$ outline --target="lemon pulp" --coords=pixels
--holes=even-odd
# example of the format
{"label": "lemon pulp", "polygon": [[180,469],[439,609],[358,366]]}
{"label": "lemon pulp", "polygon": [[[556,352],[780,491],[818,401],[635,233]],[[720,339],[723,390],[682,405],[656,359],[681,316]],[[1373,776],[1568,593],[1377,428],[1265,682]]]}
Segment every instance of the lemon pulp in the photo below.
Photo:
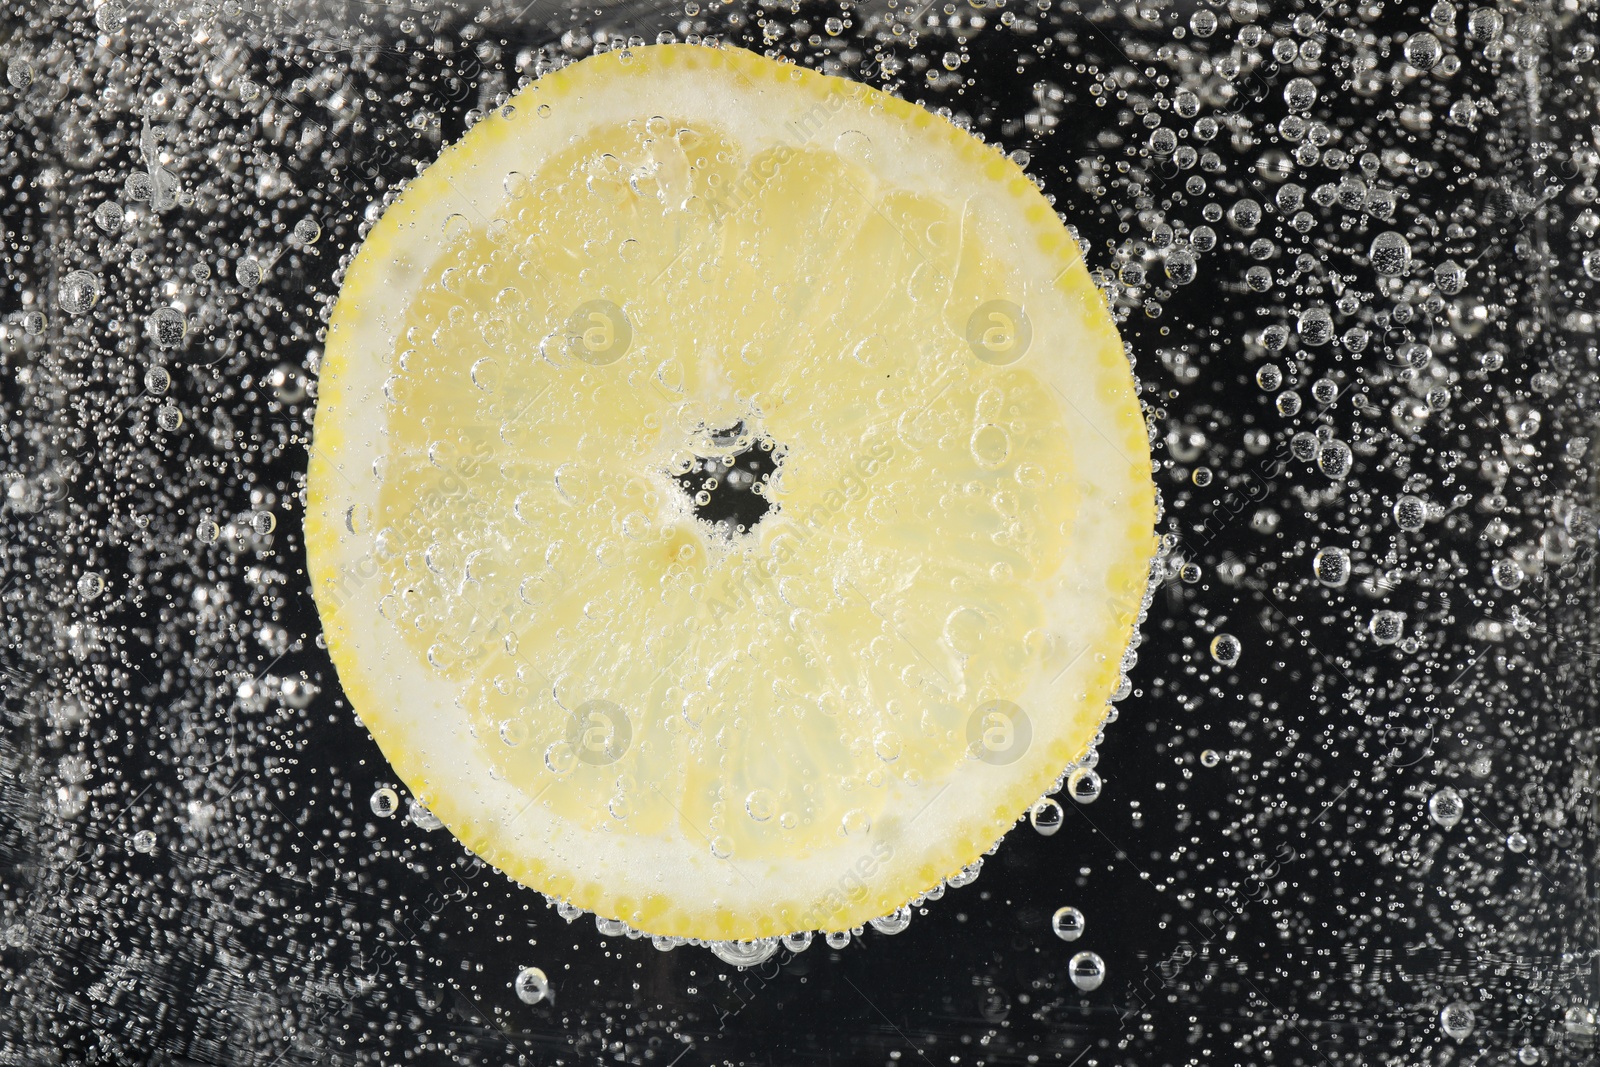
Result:
{"label": "lemon pulp", "polygon": [[942,119],[873,89],[732,49],[666,45],[602,54],[543,77],[465,135],[393,201],[352,260],[328,329],[310,464],[306,539],[313,590],[344,691],[401,778],[469,849],[528,886],[651,934],[722,941],[852,927],[897,910],[978,860],[1094,741],[1147,589],[1156,507],[1145,428],[1126,354],[1071,235],[1018,166]]}

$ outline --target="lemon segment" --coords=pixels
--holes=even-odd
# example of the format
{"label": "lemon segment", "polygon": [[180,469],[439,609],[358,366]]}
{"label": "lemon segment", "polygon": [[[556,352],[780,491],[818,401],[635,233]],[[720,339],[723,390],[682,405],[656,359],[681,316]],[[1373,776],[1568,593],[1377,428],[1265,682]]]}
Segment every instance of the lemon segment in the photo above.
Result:
{"label": "lemon segment", "polygon": [[[350,264],[327,333],[310,465],[306,535],[313,590],[344,691],[400,777],[468,848],[522,883],[648,933],[718,941],[850,928],[899,908],[979,859],[1095,740],[1147,591],[1157,513],[1146,431],[1126,354],[1071,235],[1019,167],[944,120],[873,89],[732,49],[663,45],[602,54],[543,77],[449,148],[389,206]],[[709,517],[735,497],[751,523]]]}

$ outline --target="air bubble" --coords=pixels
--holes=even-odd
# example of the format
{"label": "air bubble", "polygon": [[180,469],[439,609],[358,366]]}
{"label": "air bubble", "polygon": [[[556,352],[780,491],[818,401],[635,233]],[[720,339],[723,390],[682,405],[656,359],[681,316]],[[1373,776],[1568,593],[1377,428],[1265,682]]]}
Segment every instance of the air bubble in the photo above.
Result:
{"label": "air bubble", "polygon": [[1438,38],[1432,33],[1424,31],[1412,35],[1404,45],[1405,60],[1413,67],[1421,71],[1431,71],[1439,62],[1443,53],[1442,46]]}
{"label": "air bubble", "polygon": [[1475,1014],[1471,1007],[1463,1003],[1457,1002],[1449,1005],[1442,1009],[1439,1016],[1440,1026],[1444,1033],[1454,1041],[1459,1042],[1463,1040],[1472,1032],[1475,1022]]}
{"label": "air bubble", "polygon": [[1029,820],[1034,830],[1043,836],[1052,836],[1060,830],[1064,819],[1064,813],[1060,804],[1052,798],[1046,797],[1036,802],[1029,810]]}
{"label": "air bubble", "polygon": [[1404,495],[1397,500],[1393,508],[1393,513],[1397,524],[1401,529],[1409,532],[1422,529],[1427,519],[1427,504],[1421,499],[1412,495]]}
{"label": "air bubble", "polygon": [[1107,971],[1104,961],[1100,956],[1092,952],[1081,952],[1073,956],[1069,964],[1069,975],[1073,985],[1082,992],[1093,992],[1103,984]]}
{"label": "air bubble", "polygon": [[1374,238],[1369,247],[1369,260],[1378,275],[1386,277],[1402,277],[1409,271],[1412,252],[1410,244],[1403,234],[1393,231],[1383,231]]}
{"label": "air bubble", "polygon": [[1100,777],[1094,770],[1080,767],[1068,776],[1067,787],[1068,794],[1077,804],[1086,805],[1094,802],[1101,795],[1102,785]]}
{"label": "air bubble", "polygon": [[387,787],[380,787],[373,792],[369,799],[369,807],[373,814],[380,817],[391,817],[398,811],[400,802],[399,797],[394,789]]}
{"label": "air bubble", "polygon": [[82,270],[74,270],[67,273],[62,279],[58,292],[58,304],[66,312],[73,315],[83,315],[92,309],[98,302],[102,293],[102,286],[99,278],[90,272]]}
{"label": "air bubble", "polygon": [[1384,609],[1373,612],[1368,625],[1368,631],[1375,642],[1381,645],[1392,645],[1398,642],[1404,634],[1405,615],[1397,611]]}
{"label": "air bubble", "polygon": [[1078,940],[1084,933],[1086,925],[1085,914],[1075,907],[1065,906],[1056,910],[1051,921],[1052,931],[1061,941],[1072,942]]}
{"label": "air bubble", "polygon": [[187,322],[183,313],[173,307],[157,308],[146,320],[147,333],[159,348],[176,348],[183,342],[187,332]]}
{"label": "air bubble", "polygon": [[429,810],[420,800],[413,798],[410,802],[407,815],[409,822],[420,830],[427,831],[437,830],[443,826],[442,821]]}

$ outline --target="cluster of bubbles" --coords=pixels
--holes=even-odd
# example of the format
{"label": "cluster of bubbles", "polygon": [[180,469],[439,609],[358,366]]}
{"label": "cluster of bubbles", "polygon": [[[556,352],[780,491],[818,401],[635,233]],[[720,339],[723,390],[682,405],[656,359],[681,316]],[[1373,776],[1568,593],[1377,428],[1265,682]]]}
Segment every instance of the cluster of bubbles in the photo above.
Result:
{"label": "cluster of bubbles", "polygon": [[[847,1059],[1113,1063],[1582,1063],[1596,1055],[1595,742],[1592,435],[1600,404],[1594,297],[1600,270],[1595,12],[1579,4],[1081,4],[1052,0],[621,4],[278,5],[252,1],[41,3],[0,35],[0,247],[11,283],[0,301],[0,375],[7,401],[0,447],[1,800],[0,1055],[8,1062],[261,1062],[669,1062],[690,1047],[709,1060],[768,1062],[761,1033],[824,1055],[789,1025],[821,1016]],[[741,44],[916,99],[1009,152],[1073,224],[1137,362],[1165,505],[1163,571],[1114,726],[979,874],[977,865],[871,927],[895,943],[830,932],[822,965],[809,936],[659,954],[611,919],[584,933],[448,839],[423,800],[401,790],[341,699],[306,587],[298,517],[324,325],[344,259],[417,166],[528,80],[593,51],[661,39]]]}

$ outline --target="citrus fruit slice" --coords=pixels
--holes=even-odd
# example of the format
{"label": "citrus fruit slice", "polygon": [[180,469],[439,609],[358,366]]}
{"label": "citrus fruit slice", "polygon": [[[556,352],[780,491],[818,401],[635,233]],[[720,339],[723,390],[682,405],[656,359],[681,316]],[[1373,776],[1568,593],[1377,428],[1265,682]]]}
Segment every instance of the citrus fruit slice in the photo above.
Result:
{"label": "citrus fruit slice", "polygon": [[310,466],[306,528],[310,573],[330,652],[352,705],[414,795],[477,856],[549,896],[650,934],[721,942],[853,927],[894,912],[972,866],[1091,745],[1108,709],[1148,586],[1156,506],[1145,427],[1126,353],[1072,236],[1019,166],[946,121],[874,89],[728,48],[656,46],[600,54],[541,78],[447,149],[388,207],[350,263],[328,328]]}

